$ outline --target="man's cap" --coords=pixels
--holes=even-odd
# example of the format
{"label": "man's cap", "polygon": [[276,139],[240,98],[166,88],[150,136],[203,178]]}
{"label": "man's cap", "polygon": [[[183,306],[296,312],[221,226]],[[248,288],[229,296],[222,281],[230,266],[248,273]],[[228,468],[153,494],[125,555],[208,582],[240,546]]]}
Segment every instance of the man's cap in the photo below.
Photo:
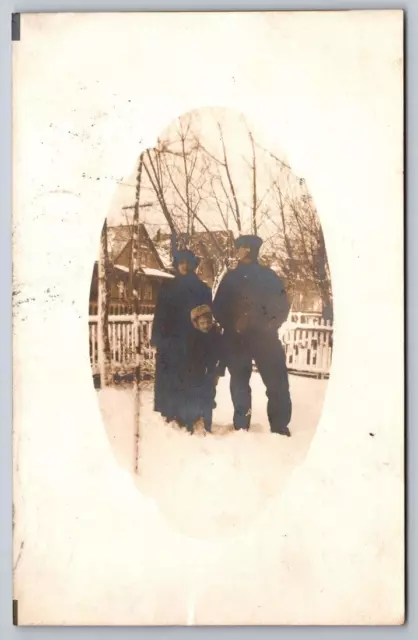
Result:
{"label": "man's cap", "polygon": [[259,237],[255,235],[242,235],[235,239],[234,243],[236,248],[238,249],[242,247],[248,248],[252,250],[259,251],[264,241]]}
{"label": "man's cap", "polygon": [[192,309],[191,314],[191,320],[194,325],[200,317],[206,315],[212,315],[212,311],[209,305],[203,304],[205,305],[200,305]]}

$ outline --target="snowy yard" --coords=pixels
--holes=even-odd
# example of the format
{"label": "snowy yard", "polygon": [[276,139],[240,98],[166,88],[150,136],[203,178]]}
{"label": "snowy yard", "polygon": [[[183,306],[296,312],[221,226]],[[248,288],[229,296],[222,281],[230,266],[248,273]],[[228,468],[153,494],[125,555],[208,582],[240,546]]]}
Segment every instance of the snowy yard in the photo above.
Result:
{"label": "snowy yard", "polygon": [[[327,381],[290,376],[294,411],[291,439],[268,433],[265,417],[265,394],[258,376],[254,374],[251,382],[256,399],[252,432],[238,434],[229,429],[232,412],[227,379],[221,381],[213,437],[192,437],[159,421],[152,409],[152,389],[141,393],[140,474],[134,479],[134,395],[131,389],[113,388],[98,392],[105,425],[117,464],[112,464],[112,451],[105,438],[96,406],[90,420],[83,419],[89,403],[81,401],[80,421],[38,420],[35,439],[22,434],[19,443],[18,508],[21,514],[15,534],[15,592],[22,618],[48,624],[202,624],[320,624],[383,623],[399,619],[402,609],[403,559],[401,541],[403,532],[402,494],[403,486],[395,429],[376,431],[350,429],[344,414],[351,415],[348,403],[337,419],[328,419],[334,396],[327,397],[327,413],[317,434]],[[92,390],[80,387],[90,401]],[[56,406],[63,407],[64,393]]]}
{"label": "snowy yard", "polygon": [[[301,463],[308,450],[318,424],[327,385],[327,381],[295,376],[290,376],[293,410],[290,439],[270,433],[267,420],[265,389],[258,374],[254,373],[251,380],[253,395],[253,419],[250,433],[235,432],[232,427],[232,405],[229,392],[229,378],[220,378],[214,420],[213,435],[208,437],[191,436],[163,422],[153,410],[153,388],[141,390],[139,457],[139,474],[135,482],[139,490],[154,499],[161,511],[176,528],[187,535],[206,537],[231,534],[244,527],[260,514],[267,505],[269,498],[275,497],[284,485],[295,466]],[[109,388],[98,392],[99,402],[108,436],[118,463],[126,469],[134,470],[135,458],[134,393],[132,389]]]}

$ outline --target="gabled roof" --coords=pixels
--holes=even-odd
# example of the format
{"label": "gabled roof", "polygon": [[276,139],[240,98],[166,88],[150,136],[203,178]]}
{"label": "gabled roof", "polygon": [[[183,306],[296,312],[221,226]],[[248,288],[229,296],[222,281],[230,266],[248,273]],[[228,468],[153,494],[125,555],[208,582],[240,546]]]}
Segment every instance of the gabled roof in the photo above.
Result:
{"label": "gabled roof", "polygon": [[[122,252],[133,239],[134,229],[134,225],[120,225],[116,226],[109,226],[107,230],[109,259],[112,264],[115,264]],[[149,235],[144,223],[139,223],[139,229],[148,242],[148,246],[154,254],[157,261],[162,269],[166,266],[155,246],[154,242]],[[140,265],[144,267],[148,265]]]}
{"label": "gabled roof", "polygon": [[109,226],[107,230],[109,260],[113,263],[115,263],[117,259],[133,236],[133,225],[119,225],[117,226]]}

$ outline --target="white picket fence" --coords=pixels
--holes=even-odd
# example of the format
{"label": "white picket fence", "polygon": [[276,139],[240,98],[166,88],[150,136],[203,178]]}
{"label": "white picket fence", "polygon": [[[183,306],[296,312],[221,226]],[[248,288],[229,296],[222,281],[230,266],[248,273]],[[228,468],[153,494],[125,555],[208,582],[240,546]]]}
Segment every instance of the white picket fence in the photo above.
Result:
{"label": "white picket fence", "polygon": [[[136,319],[134,315],[113,315],[108,317],[108,326],[112,365],[116,367],[119,365],[121,369],[127,368],[135,366],[137,350],[140,341],[141,346],[141,361],[155,361],[155,352],[150,343],[152,322],[153,320],[153,315],[139,315]],[[89,339],[90,359],[94,374],[98,371],[98,315],[89,316]]]}
{"label": "white picket fence", "polygon": [[[285,349],[287,366],[290,372],[311,374],[320,377],[329,375],[332,360],[333,340],[333,327],[331,323],[320,318],[307,318],[304,323],[290,321],[284,324],[279,331],[279,336]],[[109,317],[109,335],[112,363],[115,368],[123,369],[135,366],[136,354],[139,340],[141,345],[141,361],[152,366],[155,361],[155,352],[150,343],[153,315],[139,315],[136,320],[134,315],[114,315]],[[98,372],[98,316],[89,316],[89,335],[90,359],[94,374]]]}
{"label": "white picket fence", "polygon": [[304,322],[288,322],[283,325],[279,332],[279,336],[285,349],[287,366],[289,371],[300,373],[312,374],[321,377],[328,376],[331,368],[333,345],[333,327],[331,322],[317,317],[306,317]]}

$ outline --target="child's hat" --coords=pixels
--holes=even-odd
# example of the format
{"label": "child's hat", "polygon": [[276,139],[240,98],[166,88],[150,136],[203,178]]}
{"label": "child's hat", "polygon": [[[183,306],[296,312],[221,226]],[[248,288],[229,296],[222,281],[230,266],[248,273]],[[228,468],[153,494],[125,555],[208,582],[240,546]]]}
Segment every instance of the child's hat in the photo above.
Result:
{"label": "child's hat", "polygon": [[205,304],[196,307],[191,310],[191,320],[194,325],[195,325],[197,321],[201,316],[206,315],[212,314],[212,311],[209,305]]}

